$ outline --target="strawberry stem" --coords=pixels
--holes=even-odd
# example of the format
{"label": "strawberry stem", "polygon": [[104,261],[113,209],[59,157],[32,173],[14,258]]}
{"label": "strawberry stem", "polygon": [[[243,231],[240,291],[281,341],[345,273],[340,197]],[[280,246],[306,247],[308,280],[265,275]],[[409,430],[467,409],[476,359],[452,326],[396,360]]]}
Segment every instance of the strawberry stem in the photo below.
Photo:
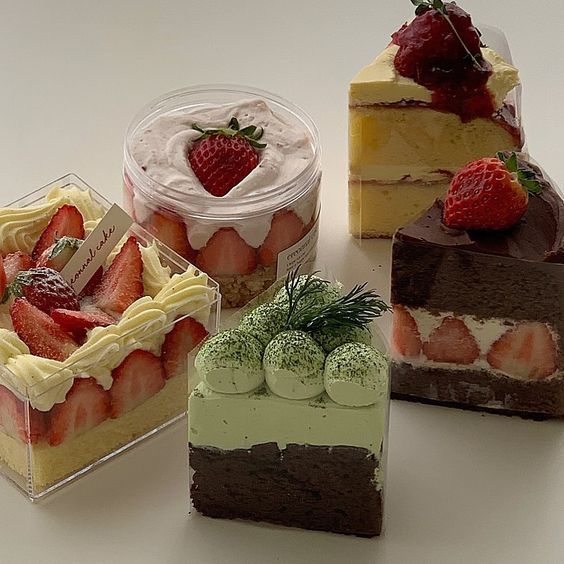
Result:
{"label": "strawberry stem", "polygon": [[192,123],[192,128],[202,134],[196,140],[200,140],[215,135],[222,135],[228,137],[240,137],[248,141],[251,146],[257,149],[262,149],[266,147],[266,143],[259,142],[264,133],[264,128],[251,125],[244,127],[242,130],[236,117],[232,117],[229,122],[228,126],[223,128],[211,128],[205,129],[196,123]]}
{"label": "strawberry stem", "polygon": [[511,152],[508,157],[507,154],[499,151],[496,155],[504,164],[508,171],[514,174],[519,182],[527,192],[534,195],[539,195],[542,191],[542,187],[536,178],[536,174],[532,170],[521,168],[520,169],[516,152]]}

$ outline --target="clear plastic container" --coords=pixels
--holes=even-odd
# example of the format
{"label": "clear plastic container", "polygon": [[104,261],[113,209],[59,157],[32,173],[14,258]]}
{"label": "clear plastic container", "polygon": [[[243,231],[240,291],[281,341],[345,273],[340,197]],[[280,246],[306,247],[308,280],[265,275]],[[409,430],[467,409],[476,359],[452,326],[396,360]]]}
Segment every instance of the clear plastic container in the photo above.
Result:
{"label": "clear plastic container", "polygon": [[[388,436],[389,400],[389,381],[386,377],[386,391],[376,403],[366,407],[350,407],[333,402],[325,391],[311,399],[287,399],[274,393],[266,382],[248,393],[238,394],[212,392],[193,365],[197,350],[190,354],[189,371],[188,443],[191,515],[199,514],[220,518],[237,518],[344,534],[370,537],[382,534],[384,521],[384,500]],[[279,281],[222,324],[221,330],[236,328],[246,313],[271,300],[283,283]],[[377,323],[371,323],[372,344],[376,349],[387,354],[387,342]]]}
{"label": "clear plastic container", "polygon": [[[444,197],[453,176],[462,166],[476,159],[493,155],[500,150],[525,151],[525,136],[522,128],[520,84],[510,90],[490,118],[474,118],[463,123],[456,113],[434,109],[431,101],[425,101],[430,92],[407,78],[390,84],[389,75],[394,71],[387,66],[383,69],[373,63],[361,71],[351,84],[349,102],[349,231],[356,238],[390,238],[398,228],[409,223],[434,203],[435,199]],[[482,32],[483,42],[511,65],[512,59],[509,45],[503,32],[494,27],[477,25]],[[379,84],[380,88],[368,89],[366,84]],[[506,69],[500,67],[499,72],[503,73]],[[392,44],[386,49],[395,49]]]}
{"label": "clear plastic container", "polygon": [[[224,307],[240,307],[256,296],[297,264],[306,262],[315,256],[318,230],[321,149],[317,128],[309,116],[297,106],[271,93],[247,87],[227,85],[203,85],[176,91],[165,95],[150,103],[135,116],[127,129],[124,151],[124,205],[138,222],[178,252],[217,280],[222,293]],[[227,112],[223,121],[205,122],[211,107],[230,105],[235,108],[249,101],[263,101],[280,121],[253,106],[249,111],[251,115],[263,120],[260,125],[266,125],[263,140],[268,146],[260,154],[259,166],[225,196],[217,197],[207,192],[193,173],[188,161],[187,152],[194,140],[192,124],[196,122],[202,127],[226,127],[231,115]],[[273,150],[287,142],[277,129],[285,126],[301,133],[309,152],[309,158],[293,174],[285,169],[290,161],[291,153],[278,157],[266,156],[270,145]],[[238,113],[241,128],[251,125],[245,109]],[[268,175],[260,176],[262,165],[278,174],[271,179]],[[144,158],[138,153],[143,142],[145,146]],[[160,128],[157,137],[155,127]]]}
{"label": "clear plastic container", "polygon": [[[166,378],[159,387],[150,390],[141,402],[114,411],[112,391],[115,381],[115,369],[140,351],[150,352],[153,363],[165,367],[161,355],[166,337],[177,325],[189,318],[197,320],[210,333],[216,332],[220,299],[216,282],[207,279],[204,304],[197,299],[195,308],[182,302],[167,309],[164,323],[147,320],[109,337],[102,349],[92,345],[91,354],[50,372],[42,362],[56,362],[31,355],[15,355],[5,346],[10,336],[4,328],[2,352],[10,357],[0,365],[0,472],[7,477],[32,500],[36,500],[57,489],[185,416],[187,391],[186,365],[180,362],[175,370],[166,371]],[[38,207],[48,211],[39,215],[39,233],[60,204],[74,202],[56,199],[68,189],[89,191],[97,210],[105,212],[111,204],[74,175],[70,174],[9,205],[11,209],[22,208],[30,213]],[[148,246],[155,242],[160,263],[170,268],[172,273],[180,274],[193,267],[135,223],[130,229],[140,245]],[[95,422],[82,420],[81,409],[89,414],[93,400],[101,403],[104,414]],[[29,366],[29,372],[16,374],[10,370],[12,360],[24,358],[28,364],[16,364],[21,367]],[[111,387],[101,385],[94,375],[99,376],[102,370],[111,375]],[[66,421],[76,433],[61,437],[59,426]],[[0,225],[8,219],[9,210],[2,208]],[[181,344],[177,350],[181,359],[185,344]],[[67,409],[71,405],[76,406],[74,417]],[[80,393],[85,403],[79,406]],[[184,351],[187,359],[189,350]]]}

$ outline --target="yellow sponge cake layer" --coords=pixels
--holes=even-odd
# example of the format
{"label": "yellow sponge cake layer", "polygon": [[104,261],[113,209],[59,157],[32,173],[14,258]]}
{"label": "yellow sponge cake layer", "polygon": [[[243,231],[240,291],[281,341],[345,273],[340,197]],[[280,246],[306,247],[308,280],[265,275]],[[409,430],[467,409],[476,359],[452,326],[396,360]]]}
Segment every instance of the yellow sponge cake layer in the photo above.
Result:
{"label": "yellow sponge cake layer", "polygon": [[349,114],[349,158],[351,179],[387,181],[397,181],[406,179],[432,181],[440,180],[441,172],[454,173],[468,162],[486,156],[493,156],[497,150],[520,150],[519,135],[499,120],[478,118],[464,124],[458,115],[418,106],[402,106],[374,105],[351,107]]}
{"label": "yellow sponge cake layer", "polygon": [[443,196],[449,186],[449,180],[444,180],[430,183],[408,182],[386,183],[353,180],[349,181],[349,228],[352,235],[356,237],[368,238],[381,237],[391,237],[398,228],[411,222],[423,211],[430,207],[437,198]]}

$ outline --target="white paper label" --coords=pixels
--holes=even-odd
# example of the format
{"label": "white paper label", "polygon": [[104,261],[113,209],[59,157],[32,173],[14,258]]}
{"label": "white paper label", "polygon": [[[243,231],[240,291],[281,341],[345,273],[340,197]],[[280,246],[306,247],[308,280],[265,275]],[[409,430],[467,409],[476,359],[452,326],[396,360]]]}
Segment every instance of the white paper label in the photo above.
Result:
{"label": "white paper label", "polygon": [[132,218],[115,203],[100,221],[96,228],[89,235],[63,269],[60,274],[69,284],[77,294],[81,292],[91,278],[104,263],[109,255],[131,226],[133,222]]}
{"label": "white paper label", "polygon": [[314,225],[306,235],[295,244],[278,254],[277,263],[277,278],[281,278],[289,272],[306,263],[315,259],[316,249],[319,230],[319,224],[317,220]]}

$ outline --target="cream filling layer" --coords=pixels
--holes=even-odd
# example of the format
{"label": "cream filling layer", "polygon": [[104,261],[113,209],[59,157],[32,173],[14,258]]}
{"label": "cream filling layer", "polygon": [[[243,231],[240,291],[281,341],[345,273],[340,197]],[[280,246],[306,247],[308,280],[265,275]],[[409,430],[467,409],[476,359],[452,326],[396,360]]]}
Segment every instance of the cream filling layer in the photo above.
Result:
{"label": "cream filling layer", "polygon": [[329,446],[349,446],[365,448],[379,457],[386,426],[387,400],[365,407],[345,407],[334,402],[324,393],[315,399],[291,400],[281,398],[269,392],[267,386],[246,394],[223,394],[211,391],[204,383],[200,383],[191,394],[188,407],[189,441],[196,446],[210,446],[225,450],[248,449],[254,445],[275,442],[281,450],[290,444]]}
{"label": "cream filling layer", "polygon": [[[432,91],[412,80],[399,74],[394,66],[394,58],[399,49],[397,45],[391,43],[376,58],[373,62],[362,69],[351,81],[349,93],[349,100],[352,105],[365,105],[374,104],[397,103],[404,101],[414,101],[426,103],[432,103]],[[519,84],[519,77],[518,70],[507,62],[491,48],[482,48],[482,56],[492,65],[492,72],[487,83],[487,88],[492,96],[495,108],[500,108],[509,92]]]}

